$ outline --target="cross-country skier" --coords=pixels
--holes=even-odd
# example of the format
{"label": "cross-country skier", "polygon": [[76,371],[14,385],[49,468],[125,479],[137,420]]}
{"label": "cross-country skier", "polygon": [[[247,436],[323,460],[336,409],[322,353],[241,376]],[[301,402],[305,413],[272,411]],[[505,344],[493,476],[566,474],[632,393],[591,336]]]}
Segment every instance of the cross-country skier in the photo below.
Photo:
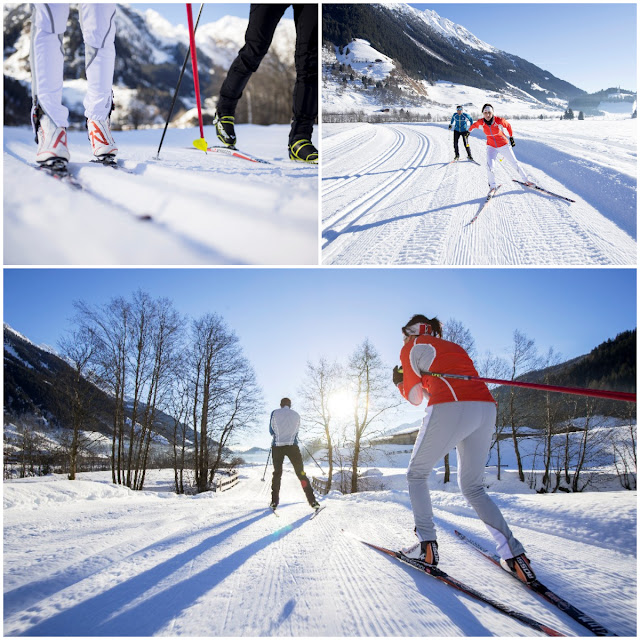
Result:
{"label": "cross-country skier", "polygon": [[496,404],[485,383],[429,376],[426,372],[478,375],[471,359],[464,349],[455,343],[442,339],[442,326],[437,318],[429,319],[423,315],[414,315],[402,329],[404,345],[400,354],[401,367],[394,367],[393,380],[406,400],[418,407],[426,397],[429,404],[412,453],[407,472],[409,493],[415,521],[415,532],[420,542],[406,551],[407,555],[433,565],[438,564],[438,549],[428,483],[430,474],[435,464],[456,445],[458,458],[458,483],[463,494],[487,527],[496,542],[502,566],[525,582],[535,579],[523,546],[513,535],[499,509],[487,494],[483,486],[483,474],[496,421]]}
{"label": "cross-country skier", "polygon": [[[59,3],[33,3],[32,8],[32,35],[30,61],[31,67],[33,105],[31,117],[38,145],[36,161],[41,164],[50,164],[62,161],[66,163],[70,156],[67,144],[68,110],[62,103],[64,57],[62,43],[69,13],[69,4]],[[79,5],[80,19],[85,48],[85,65],[88,88],[84,103],[89,138],[93,154],[99,159],[116,156],[117,148],[110,129],[110,114],[113,108],[112,88],[115,60],[115,20],[116,4],[102,4],[84,3]]]}
{"label": "cross-country skier", "polygon": [[469,132],[477,128],[481,128],[487,137],[487,173],[490,190],[496,189],[497,185],[494,171],[494,167],[498,154],[502,155],[507,161],[515,167],[524,182],[529,186],[533,184],[519,164],[512,149],[515,145],[512,128],[509,122],[503,118],[495,116],[493,106],[487,103],[482,108],[483,117],[478,120],[470,126]]}
{"label": "cross-country skier", "polygon": [[[318,109],[318,66],[317,43],[318,35],[317,4],[292,4],[296,33],[295,59],[296,77],[293,93],[293,118],[289,138],[289,156],[291,160],[318,164],[318,151],[311,142],[312,132]],[[251,4],[249,22],[245,36],[245,44],[232,64],[221,88],[214,121],[218,138],[228,147],[235,147],[236,142],[235,125],[235,114],[236,106],[251,76],[257,69],[270,47],[275,30],[289,4]]]}
{"label": "cross-country skier", "polygon": [[449,126],[449,130],[451,130],[453,126],[454,134],[453,143],[455,156],[455,160],[459,160],[459,138],[462,137],[463,141],[469,160],[473,160],[471,153],[469,142],[469,126],[474,123],[472,117],[463,111],[463,107],[458,104],[456,111],[453,115]]}
{"label": "cross-country skier", "polygon": [[288,457],[292,464],[303,489],[309,505],[314,509],[319,509],[320,505],[316,499],[310,482],[304,471],[302,456],[298,444],[297,437],[300,424],[300,417],[298,413],[291,409],[291,399],[283,398],[280,403],[280,408],[273,411],[271,415],[269,432],[273,436],[272,445],[272,457],[274,469],[272,479],[272,493],[271,508],[275,510],[279,503],[279,496],[284,458]]}

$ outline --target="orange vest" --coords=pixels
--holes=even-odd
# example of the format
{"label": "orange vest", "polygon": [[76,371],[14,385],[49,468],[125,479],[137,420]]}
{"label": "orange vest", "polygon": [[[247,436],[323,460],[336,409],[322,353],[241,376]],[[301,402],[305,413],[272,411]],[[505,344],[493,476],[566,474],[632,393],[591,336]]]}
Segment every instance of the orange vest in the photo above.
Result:
{"label": "orange vest", "polygon": [[508,138],[504,131],[506,129],[510,137],[513,135],[512,129],[510,123],[505,119],[496,116],[494,119],[493,124],[488,125],[482,117],[470,126],[469,131],[481,127],[487,138],[487,145],[497,148],[501,147],[509,143]]}
{"label": "orange vest", "polygon": [[423,375],[413,370],[410,361],[410,353],[415,344],[430,344],[435,350],[435,357],[430,368],[433,372],[477,376],[478,374],[471,359],[462,347],[452,342],[429,335],[411,336],[400,352],[400,358],[403,370],[403,381],[398,387],[403,396],[413,404],[418,405],[422,403],[422,395],[418,402],[414,402],[415,398],[410,398],[411,391],[419,384],[429,396],[428,405],[462,401],[474,401],[495,402],[485,383],[478,381],[438,377]]}

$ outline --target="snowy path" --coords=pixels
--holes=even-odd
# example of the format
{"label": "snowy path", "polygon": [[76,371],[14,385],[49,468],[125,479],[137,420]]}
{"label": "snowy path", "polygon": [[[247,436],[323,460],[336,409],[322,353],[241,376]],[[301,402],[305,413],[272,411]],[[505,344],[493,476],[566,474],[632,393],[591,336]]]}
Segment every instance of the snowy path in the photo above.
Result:
{"label": "snowy path", "polygon": [[[195,131],[169,129],[159,160],[155,160],[161,130],[115,132],[122,163],[134,175],[90,163],[89,145],[83,132],[69,132],[72,171],[87,189],[80,193],[28,167],[34,163],[35,147],[30,129],[4,127],[4,264],[180,265],[187,264],[318,264],[318,167],[290,162],[287,156],[288,127],[277,125],[270,127],[238,126],[239,141],[246,141],[245,151],[272,162],[268,166],[214,153],[204,154],[191,147]],[[218,144],[212,127],[205,128],[209,145]],[[138,220],[142,215],[152,215],[153,221]]]}
{"label": "snowy path", "polygon": [[[261,481],[263,466],[243,469],[239,486],[223,494],[186,497],[159,491],[136,493],[95,480],[106,474],[86,474],[81,481],[42,479],[4,482],[4,635],[171,636],[530,636],[532,630],[432,579],[360,544],[341,529],[390,547],[411,542],[412,519],[406,491],[392,491],[326,498],[327,508],[313,521],[293,471],[284,470],[280,519],[266,510],[271,483]],[[620,635],[636,635],[635,493],[553,496],[495,494],[517,534],[527,545],[543,581]],[[583,629],[456,540],[452,532],[455,526],[486,542],[489,536],[457,493],[435,492],[443,567],[475,587],[569,635],[583,635]],[[171,472],[151,472],[150,486],[160,487],[159,477],[170,483]]]}
{"label": "snowy path", "polygon": [[[517,177],[511,167],[499,166],[498,176],[504,186],[474,224],[468,224],[484,201],[488,190],[485,167],[485,144],[475,131],[471,138],[472,155],[482,166],[465,161],[452,164],[452,135],[444,125],[415,124],[355,125],[325,125],[323,135],[322,225],[323,229],[322,256],[324,264],[339,265],[355,264],[522,265],[636,265],[636,193],[635,178],[580,155],[584,149],[576,138],[565,152],[549,141],[522,134],[515,153],[535,183],[576,200],[574,204],[526,190],[511,181]],[[595,157],[607,143],[602,141],[591,153]]]}

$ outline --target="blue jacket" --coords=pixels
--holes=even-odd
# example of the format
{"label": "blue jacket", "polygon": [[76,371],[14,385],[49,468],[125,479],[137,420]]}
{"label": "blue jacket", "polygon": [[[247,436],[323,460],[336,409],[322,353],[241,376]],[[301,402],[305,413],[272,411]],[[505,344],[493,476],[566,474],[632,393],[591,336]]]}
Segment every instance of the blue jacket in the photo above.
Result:
{"label": "blue jacket", "polygon": [[465,132],[469,130],[470,125],[474,123],[472,119],[467,113],[462,113],[462,115],[458,115],[457,113],[454,113],[451,120],[450,125],[454,125],[454,120],[455,122],[454,130],[461,132]]}

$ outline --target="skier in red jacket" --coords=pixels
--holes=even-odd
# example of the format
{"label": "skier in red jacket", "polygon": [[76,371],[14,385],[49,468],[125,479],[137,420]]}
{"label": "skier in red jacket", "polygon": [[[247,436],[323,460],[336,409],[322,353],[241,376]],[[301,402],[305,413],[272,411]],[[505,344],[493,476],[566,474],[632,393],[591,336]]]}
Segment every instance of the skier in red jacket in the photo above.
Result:
{"label": "skier in red jacket", "polygon": [[[478,120],[470,126],[469,131],[481,128],[487,137],[487,172],[490,190],[497,189],[494,167],[498,154],[502,155],[511,165],[515,167],[523,181],[528,186],[534,185],[519,164],[512,149],[515,145],[512,128],[509,122],[503,118],[495,116],[493,106],[487,103],[482,107],[483,117]],[[508,135],[505,134],[505,129]]]}
{"label": "skier in red jacket", "polygon": [[462,347],[452,342],[442,339],[442,326],[437,318],[429,319],[423,315],[415,315],[402,330],[404,345],[400,353],[401,367],[394,367],[393,380],[401,393],[411,404],[420,405],[425,397],[428,401],[426,413],[412,453],[407,472],[409,493],[415,521],[415,532],[420,542],[405,551],[407,555],[433,565],[438,564],[438,553],[428,481],[435,464],[455,446],[458,458],[457,469],[458,483],[463,494],[487,527],[496,542],[502,567],[526,583],[536,579],[523,546],[513,535],[499,509],[486,492],[483,485],[484,470],[496,421],[496,404],[485,383],[432,376],[428,373],[452,373],[477,376],[477,372],[470,357]]}

